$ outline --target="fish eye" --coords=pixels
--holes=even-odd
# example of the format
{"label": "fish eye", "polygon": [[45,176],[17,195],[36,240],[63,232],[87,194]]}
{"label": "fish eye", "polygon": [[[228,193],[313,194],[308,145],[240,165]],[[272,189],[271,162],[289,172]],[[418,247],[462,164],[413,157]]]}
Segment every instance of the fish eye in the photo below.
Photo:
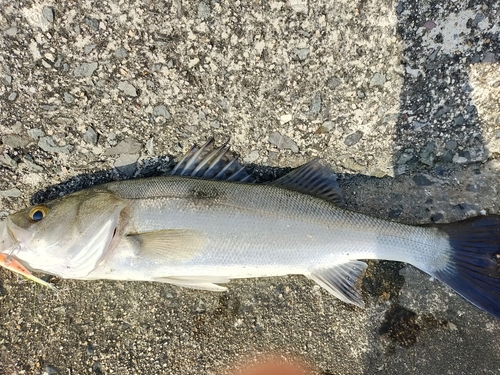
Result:
{"label": "fish eye", "polygon": [[44,218],[47,214],[49,212],[49,208],[45,206],[36,206],[31,209],[29,213],[29,217],[32,222],[37,222]]}

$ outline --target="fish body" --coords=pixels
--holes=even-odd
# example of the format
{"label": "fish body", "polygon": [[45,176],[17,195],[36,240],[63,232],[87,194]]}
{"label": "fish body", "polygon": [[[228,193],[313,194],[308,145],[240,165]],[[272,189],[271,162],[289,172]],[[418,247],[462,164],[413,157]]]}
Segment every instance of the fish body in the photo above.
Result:
{"label": "fish body", "polygon": [[220,285],[236,278],[244,278],[301,274],[312,279],[343,301],[362,306],[363,302],[358,285],[367,264],[360,259],[381,259],[407,262],[445,282],[474,304],[500,318],[500,216],[486,216],[442,226],[411,226],[379,219],[343,209],[341,205],[342,198],[334,175],[320,160],[314,160],[272,183],[262,184],[248,183],[251,178],[225,148],[214,149],[212,140],[201,149],[193,148],[173,171],[173,175],[109,183],[69,195],[43,205],[33,207],[9,216],[5,222],[0,251],[14,257],[32,271],[41,271],[65,278],[131,280],[166,282],[186,287],[222,291],[227,289]]}

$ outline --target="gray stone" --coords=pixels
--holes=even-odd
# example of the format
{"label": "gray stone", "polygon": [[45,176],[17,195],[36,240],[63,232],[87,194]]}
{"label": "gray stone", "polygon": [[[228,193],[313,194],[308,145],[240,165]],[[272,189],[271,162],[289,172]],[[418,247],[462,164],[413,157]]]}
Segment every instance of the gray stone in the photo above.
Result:
{"label": "gray stone", "polygon": [[310,50],[309,48],[295,48],[294,47],[293,52],[300,60],[304,60],[308,57]]}
{"label": "gray stone", "polygon": [[321,126],[318,131],[322,134],[330,132],[334,127],[335,126],[333,122],[331,121],[325,121]]}
{"label": "gray stone", "polygon": [[83,136],[83,138],[86,143],[94,145],[97,144],[98,136],[95,130],[91,127],[89,127]]}
{"label": "gray stone", "polygon": [[248,155],[243,158],[243,161],[246,163],[251,163],[257,160],[258,159],[260,155],[258,150],[252,150]]}
{"label": "gray stone", "polygon": [[384,74],[377,72],[372,77],[369,84],[370,87],[380,87],[384,85],[386,81],[386,77]]}
{"label": "gray stone", "polygon": [[360,141],[363,136],[363,132],[358,130],[358,131],[355,132],[347,136],[345,140],[344,139],[344,144],[348,146],[352,146],[356,144]]}
{"label": "gray stone", "polygon": [[125,48],[121,47],[119,47],[114,53],[116,57],[121,58],[127,58],[128,56],[128,52]]}
{"label": "gray stone", "polygon": [[327,82],[327,86],[332,89],[335,89],[340,86],[342,82],[340,78],[336,77],[330,77]]}
{"label": "gray stone", "polygon": [[322,102],[320,93],[316,93],[311,103],[311,108],[310,106],[309,114],[316,114],[320,112],[321,108],[321,104]]}
{"label": "gray stone", "polygon": [[149,138],[145,145],[145,148],[149,155],[154,155],[154,138]]}
{"label": "gray stone", "polygon": [[16,36],[18,31],[17,27],[12,27],[5,30],[4,31],[4,35],[14,37],[12,36]]}
{"label": "gray stone", "polygon": [[11,168],[16,168],[17,166],[17,165],[16,161],[11,158],[8,154],[0,154],[0,165]]}
{"label": "gray stone", "polygon": [[170,120],[171,116],[167,109],[165,105],[158,105],[153,108],[153,114],[155,117],[159,117],[160,116],[168,120],[169,118]]}
{"label": "gray stone", "polygon": [[49,112],[54,111],[58,109],[58,106],[56,105],[43,104],[39,106],[41,107],[40,108],[44,110]]}
{"label": "gray stone", "polygon": [[429,186],[433,184],[433,182],[431,181],[425,176],[421,174],[417,174],[419,175],[416,175],[412,178],[416,185],[419,186]]}
{"label": "gray stone", "polygon": [[41,138],[38,142],[38,146],[43,150],[47,152],[58,153],[65,154],[70,152],[73,148],[71,145],[60,146],[56,145],[52,137],[48,136],[46,136]]}
{"label": "gray stone", "polygon": [[278,132],[272,132],[269,137],[269,141],[270,143],[275,145],[278,149],[289,149],[293,152],[296,153],[299,151],[298,147],[295,142],[289,137],[285,135],[284,136],[282,135]]}
{"label": "gray stone", "polygon": [[69,104],[73,103],[74,99],[74,98],[70,93],[66,92],[64,92],[63,95],[64,101]]}
{"label": "gray stone", "polygon": [[90,77],[98,67],[98,63],[96,62],[90,62],[86,63],[83,63],[78,66],[74,69],[73,73],[75,77]]}
{"label": "gray stone", "polygon": [[21,148],[25,146],[29,143],[29,140],[24,137],[18,135],[12,134],[10,135],[6,135],[1,138],[3,144],[7,145],[13,148]]}
{"label": "gray stone", "polygon": [[38,128],[33,128],[35,129],[29,129],[27,132],[30,137],[35,140],[37,140],[45,134],[42,130]]}
{"label": "gray stone", "polygon": [[418,130],[426,126],[428,124],[423,122],[417,121],[413,121],[411,125],[412,126],[414,130]]}
{"label": "gray stone", "polygon": [[86,17],[84,20],[85,23],[89,26],[95,31],[98,31],[99,29],[99,22],[97,19],[93,18]]}
{"label": "gray stone", "polygon": [[462,114],[460,114],[456,116],[454,120],[454,125],[457,126],[462,126],[465,122],[465,120]]}
{"label": "gray stone", "polygon": [[59,68],[61,66],[62,60],[62,56],[60,55],[58,55],[56,60],[54,64],[55,69],[56,68]]}
{"label": "gray stone", "polygon": [[403,153],[400,156],[397,162],[397,164],[404,164],[409,161],[414,157],[414,149],[405,149]]}
{"label": "gray stone", "polygon": [[103,155],[108,156],[126,154],[134,154],[139,152],[142,148],[142,144],[138,141],[134,139],[129,138],[120,142],[115,146],[104,151]]}
{"label": "gray stone", "polygon": [[449,106],[443,106],[439,108],[435,115],[435,117],[439,118],[445,114],[449,113],[451,111],[451,107]]}
{"label": "gray stone", "polygon": [[23,162],[25,163],[29,170],[36,172],[40,172],[44,170],[41,166],[35,163],[31,155],[27,154],[23,156]]}
{"label": "gray stone", "polygon": [[97,44],[89,44],[85,46],[84,49],[85,54],[89,54],[90,53],[95,49],[96,45]]}
{"label": "gray stone", "polygon": [[135,172],[137,168],[137,167],[136,163],[139,158],[139,154],[122,154],[116,159],[114,163],[114,167],[118,170],[119,173],[129,176],[132,176]]}
{"label": "gray stone", "polygon": [[18,93],[17,95],[17,92],[13,92],[9,94],[8,99],[10,101],[14,101],[17,97]]}
{"label": "gray stone", "polygon": [[454,150],[458,147],[458,143],[454,140],[449,140],[451,141],[447,141],[445,145],[446,149],[450,150]]}
{"label": "gray stone", "polygon": [[0,190],[0,196],[5,197],[12,197],[16,198],[21,196],[21,191],[17,188],[10,188],[12,189],[4,190]]}
{"label": "gray stone", "polygon": [[133,97],[137,96],[137,93],[136,89],[133,85],[128,82],[124,81],[120,81],[118,85],[118,89],[122,91],[125,94],[129,96]]}
{"label": "gray stone", "polygon": [[42,10],[42,15],[45,20],[50,23],[53,23],[54,19],[54,12],[52,7],[48,6],[44,6]]}
{"label": "gray stone", "polygon": [[481,62],[484,63],[493,63],[498,62],[498,60],[494,52],[486,52]]}
{"label": "gray stone", "polygon": [[434,164],[435,154],[436,144],[433,142],[429,142],[422,150],[420,153],[420,159],[422,163],[431,166]]}

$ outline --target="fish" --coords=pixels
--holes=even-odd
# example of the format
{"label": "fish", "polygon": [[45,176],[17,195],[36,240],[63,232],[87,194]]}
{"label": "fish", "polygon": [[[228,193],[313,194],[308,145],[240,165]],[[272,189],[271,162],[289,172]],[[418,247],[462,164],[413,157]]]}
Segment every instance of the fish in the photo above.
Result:
{"label": "fish", "polygon": [[360,307],[364,306],[360,285],[367,263],[363,260],[378,259],[408,263],[451,287],[454,291],[479,308],[500,319],[500,216],[495,214],[476,217],[453,223],[413,226],[382,219],[345,209],[343,197],[336,176],[322,159],[314,159],[272,182],[260,183],[242,166],[226,144],[216,148],[213,138],[201,147],[193,146],[168,175],[111,182],[75,192],[46,203],[33,206],[9,215],[0,224],[0,264],[9,268],[13,261],[23,266],[16,271],[35,281],[40,282],[31,272],[41,272],[66,279],[94,280],[98,279],[164,282],[183,287],[222,292],[227,290],[226,284],[232,279],[281,276],[294,274],[303,275],[317,283],[340,300]]}

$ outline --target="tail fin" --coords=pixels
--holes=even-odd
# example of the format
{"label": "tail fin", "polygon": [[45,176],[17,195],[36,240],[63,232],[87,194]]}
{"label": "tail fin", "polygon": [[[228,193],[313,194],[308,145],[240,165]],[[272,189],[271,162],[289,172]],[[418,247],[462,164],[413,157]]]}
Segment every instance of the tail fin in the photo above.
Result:
{"label": "tail fin", "polygon": [[433,272],[434,276],[451,287],[470,302],[494,316],[500,319],[500,216],[492,215],[473,218],[450,224],[439,225],[438,228],[448,234],[451,251],[449,265],[444,269]]}

